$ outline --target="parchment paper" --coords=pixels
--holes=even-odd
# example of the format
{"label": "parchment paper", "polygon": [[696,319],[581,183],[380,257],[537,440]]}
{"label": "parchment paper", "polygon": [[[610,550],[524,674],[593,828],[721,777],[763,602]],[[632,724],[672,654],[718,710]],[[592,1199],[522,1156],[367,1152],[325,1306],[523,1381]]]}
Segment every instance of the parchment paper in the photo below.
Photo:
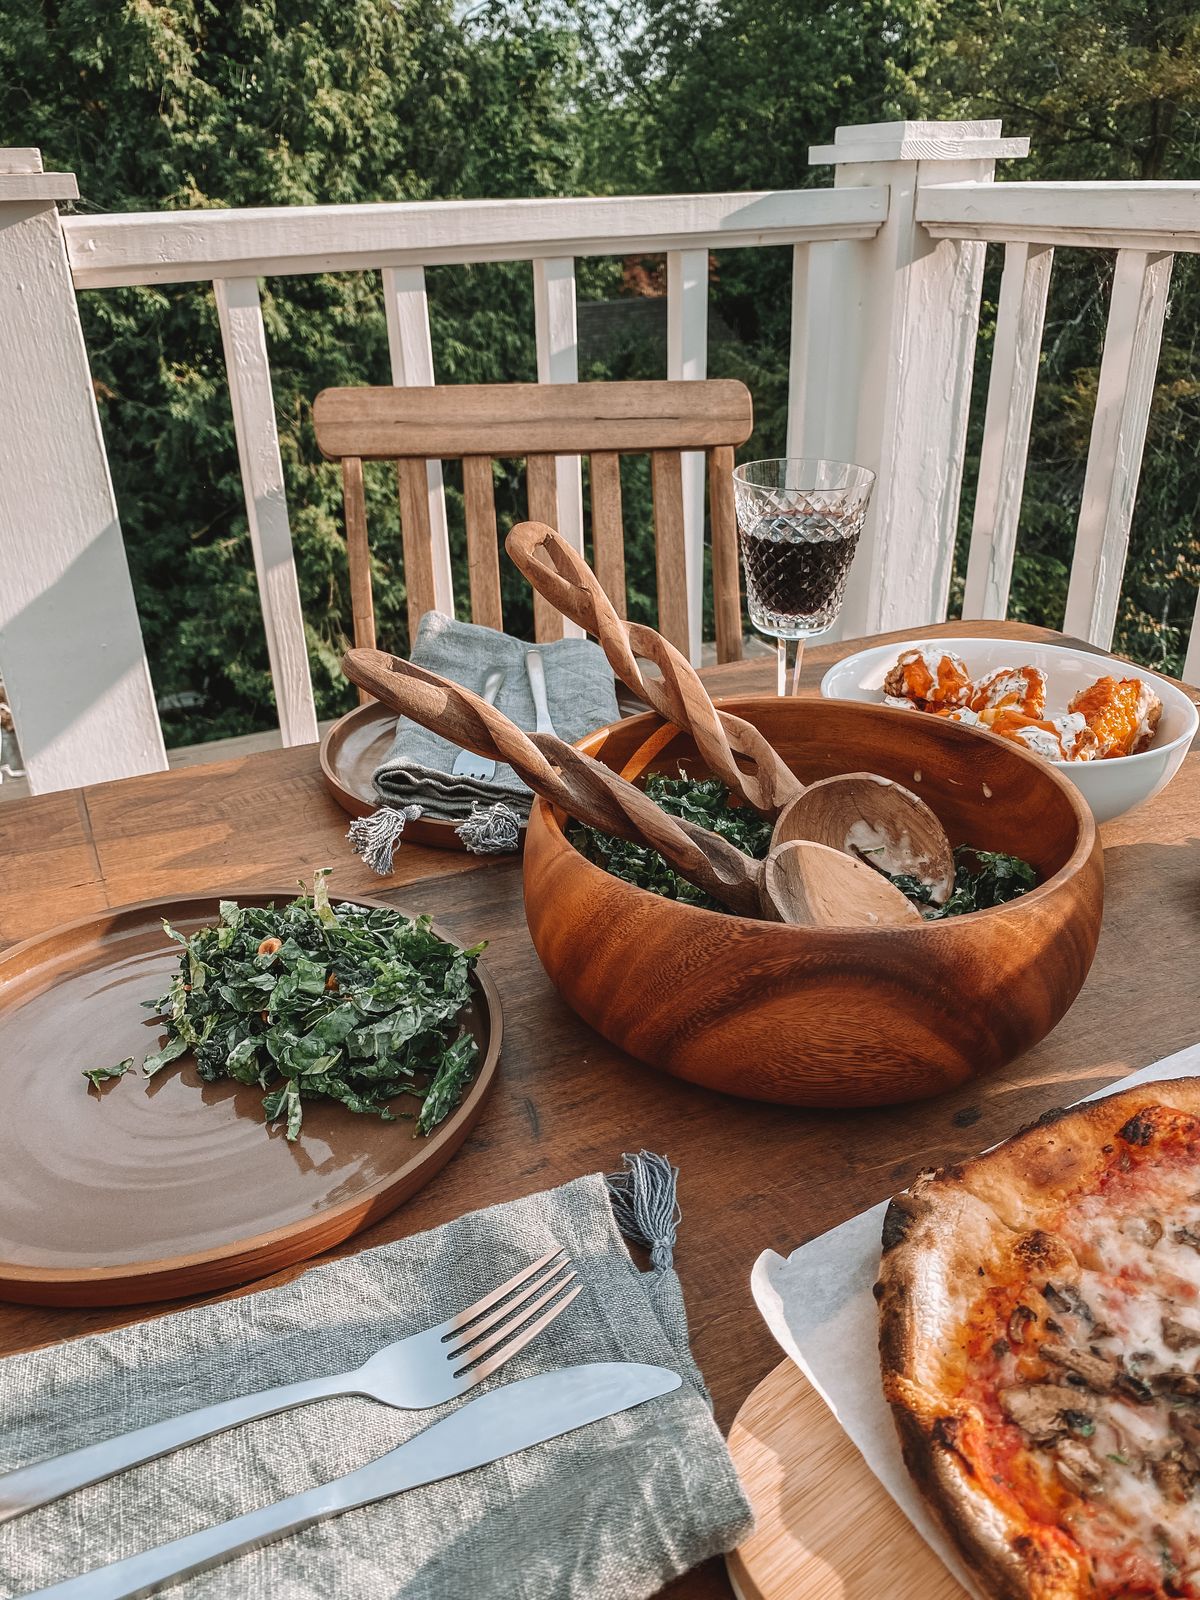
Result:
{"label": "parchment paper", "polygon": [[[829,1406],[880,1482],[970,1595],[986,1600],[958,1554],[931,1516],[904,1466],[890,1411],[881,1391],[877,1342],[877,1310],[871,1290],[878,1271],[885,1201],[793,1251],[786,1259],[768,1250],[757,1259],[750,1278],[754,1298],[773,1335]],[[1117,1081],[1085,1099],[1095,1099],[1148,1082],[1200,1073],[1200,1045],[1194,1045]]]}

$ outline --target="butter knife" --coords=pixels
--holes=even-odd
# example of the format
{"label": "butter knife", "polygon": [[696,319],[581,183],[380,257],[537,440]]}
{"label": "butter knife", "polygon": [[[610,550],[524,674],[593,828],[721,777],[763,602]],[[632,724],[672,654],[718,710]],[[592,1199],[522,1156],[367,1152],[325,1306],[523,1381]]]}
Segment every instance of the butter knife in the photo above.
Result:
{"label": "butter knife", "polygon": [[555,733],[548,705],[544,665],[541,653],[536,649],[531,649],[526,653],[525,662],[535,706],[536,732]]}
{"label": "butter knife", "polygon": [[463,1473],[676,1390],[683,1380],[670,1369],[635,1363],[590,1363],[553,1371],[503,1385],[471,1401],[375,1461],[329,1483],[207,1529],[36,1592],[40,1600],[132,1600],[326,1518],[391,1497],[403,1491]]}

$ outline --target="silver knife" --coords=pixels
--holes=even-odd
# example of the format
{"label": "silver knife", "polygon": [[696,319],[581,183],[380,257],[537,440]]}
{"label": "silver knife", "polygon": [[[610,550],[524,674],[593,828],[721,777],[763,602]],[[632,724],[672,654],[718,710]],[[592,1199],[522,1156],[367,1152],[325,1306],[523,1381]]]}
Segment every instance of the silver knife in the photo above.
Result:
{"label": "silver knife", "polygon": [[327,1518],[484,1465],[678,1389],[682,1378],[670,1369],[635,1363],[590,1363],[538,1375],[498,1387],[468,1403],[377,1460],[331,1482],[210,1528],[36,1592],[44,1600],[131,1600]]}
{"label": "silver knife", "polygon": [[551,718],[548,703],[543,659],[539,650],[531,649],[526,653],[525,662],[535,706],[535,732],[556,733]]}

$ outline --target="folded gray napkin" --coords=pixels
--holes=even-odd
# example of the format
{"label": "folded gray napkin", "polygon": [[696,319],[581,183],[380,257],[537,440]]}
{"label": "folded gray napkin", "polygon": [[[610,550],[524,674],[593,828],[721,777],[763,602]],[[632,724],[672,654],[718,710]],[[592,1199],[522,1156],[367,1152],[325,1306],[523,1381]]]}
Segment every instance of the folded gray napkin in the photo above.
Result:
{"label": "folded gray napkin", "polygon": [[[565,639],[534,647],[505,634],[432,611],[421,617],[411,661],[480,694],[492,669],[503,669],[506,675],[495,702],[498,709],[526,731],[535,728],[534,704],[525,663],[526,651],[536,647],[544,662],[548,705],[556,733],[569,744],[619,717],[612,671],[598,645],[586,639]],[[494,778],[483,782],[450,775],[459,747],[405,718],[400,719],[394,744],[373,776],[379,799],[395,806],[419,805],[424,817],[461,822],[470,815],[473,805],[503,801],[525,818],[531,803],[530,791],[509,766],[498,763]]]}
{"label": "folded gray napkin", "polygon": [[[672,1170],[659,1157],[631,1157],[613,1200],[601,1174],[476,1213],[423,1234],[309,1270],[293,1283],[0,1361],[0,1471],[236,1394],[350,1368],[388,1341],[441,1321],[558,1244],[573,1258],[584,1291],[546,1331],[476,1392],[541,1371],[587,1361],[630,1360],[670,1366],[685,1378],[680,1390],[468,1474],[329,1520],[172,1587],[182,1600],[328,1600],[329,1595],[365,1600],[638,1600],[712,1554],[729,1549],[750,1531],[749,1510],[689,1352],[682,1300],[670,1259],[675,1220]],[[352,1397],[327,1401],[242,1426],[0,1526],[0,1593],[19,1595],[300,1492],[371,1461],[463,1402],[415,1414]],[[615,1205],[625,1227],[651,1236],[656,1271],[638,1272],[613,1221]]]}

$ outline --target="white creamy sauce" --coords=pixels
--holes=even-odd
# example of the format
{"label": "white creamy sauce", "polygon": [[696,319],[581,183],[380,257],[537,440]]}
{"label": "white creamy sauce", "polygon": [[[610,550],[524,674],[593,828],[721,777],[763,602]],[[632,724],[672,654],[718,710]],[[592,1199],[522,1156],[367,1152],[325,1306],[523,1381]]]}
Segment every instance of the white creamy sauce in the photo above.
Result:
{"label": "white creamy sauce", "polygon": [[933,651],[921,648],[913,648],[901,654],[898,664],[904,666],[921,662],[936,684],[942,664],[948,661],[956,671],[967,677],[967,670],[961,658],[949,651]]}
{"label": "white creamy sauce", "polygon": [[947,713],[945,720],[961,723],[970,726],[978,726],[983,724],[979,713],[967,707],[961,707]]}
{"label": "white creamy sauce", "polygon": [[903,696],[896,696],[885,693],[882,698],[882,704],[889,707],[914,711],[918,709],[913,701]]}
{"label": "white creamy sauce", "polygon": [[1013,737],[1023,743],[1036,754],[1048,760],[1063,760],[1063,749],[1058,734],[1054,731],[1035,726],[1016,729]]}
{"label": "white creamy sauce", "polygon": [[845,853],[864,857],[874,866],[891,875],[901,874],[915,877],[926,884],[934,901],[940,905],[948,896],[952,885],[943,875],[933,876],[931,859],[916,849],[907,830],[903,830],[898,836],[872,824],[864,818],[857,818],[847,829],[842,848]]}
{"label": "white creamy sauce", "polygon": [[1052,719],[1068,759],[1090,759],[1092,751],[1089,747],[1078,751],[1081,736],[1089,730],[1086,720],[1081,713],[1067,713]]}
{"label": "white creamy sauce", "polygon": [[985,706],[995,707],[1008,697],[1015,697],[1023,703],[1030,691],[1030,680],[1039,685],[1044,697],[1046,686],[1046,675],[1040,668],[1022,669],[1003,667],[994,669],[976,681],[975,696],[985,695]]}
{"label": "white creamy sauce", "polygon": [[1149,713],[1152,702],[1152,697],[1147,685],[1139,679],[1139,693],[1137,702],[1138,722],[1135,740],[1135,747],[1150,735]]}
{"label": "white creamy sauce", "polygon": [[982,792],[985,798],[989,799],[993,797],[993,792],[989,785],[985,782],[981,784]]}

